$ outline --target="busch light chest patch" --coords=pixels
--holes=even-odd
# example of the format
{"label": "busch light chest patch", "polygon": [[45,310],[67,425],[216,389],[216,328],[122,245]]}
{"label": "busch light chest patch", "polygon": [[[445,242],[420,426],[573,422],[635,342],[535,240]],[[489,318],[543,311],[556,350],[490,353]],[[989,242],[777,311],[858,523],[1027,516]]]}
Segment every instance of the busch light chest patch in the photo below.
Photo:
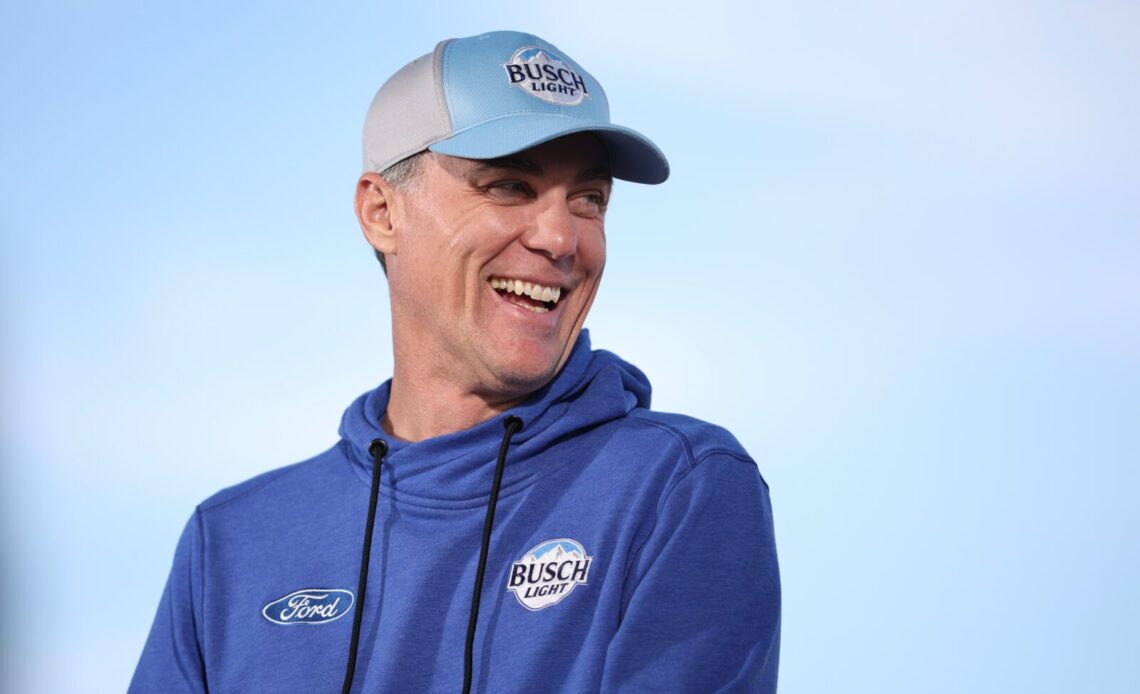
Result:
{"label": "busch light chest patch", "polygon": [[262,611],[264,617],[271,622],[283,625],[306,624],[320,624],[330,622],[340,618],[350,611],[354,602],[354,596],[352,592],[342,589],[302,589],[271,602],[264,607]]}
{"label": "busch light chest patch", "polygon": [[547,50],[536,47],[528,47],[517,50],[508,63],[503,64],[510,85],[515,86],[532,96],[548,103],[569,106],[579,105],[588,94],[583,77],[557,55]]}
{"label": "busch light chest patch", "polygon": [[586,584],[592,557],[588,556],[582,545],[574,540],[564,538],[544,541],[530,550],[519,560],[512,564],[508,582],[508,590],[514,592],[518,602],[529,610],[536,611],[562,601],[578,584]]}

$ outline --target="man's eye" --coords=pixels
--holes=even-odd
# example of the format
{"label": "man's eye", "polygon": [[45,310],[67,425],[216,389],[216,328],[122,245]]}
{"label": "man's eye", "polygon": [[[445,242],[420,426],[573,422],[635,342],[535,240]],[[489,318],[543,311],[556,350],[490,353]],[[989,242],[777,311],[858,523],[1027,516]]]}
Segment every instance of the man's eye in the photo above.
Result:
{"label": "man's eye", "polygon": [[531,192],[529,185],[522,181],[512,180],[493,183],[486,188],[491,194],[506,197],[530,196]]}
{"label": "man's eye", "polygon": [[570,209],[574,214],[585,217],[598,217],[604,214],[607,202],[605,196],[600,193],[586,193],[574,197],[570,201]]}

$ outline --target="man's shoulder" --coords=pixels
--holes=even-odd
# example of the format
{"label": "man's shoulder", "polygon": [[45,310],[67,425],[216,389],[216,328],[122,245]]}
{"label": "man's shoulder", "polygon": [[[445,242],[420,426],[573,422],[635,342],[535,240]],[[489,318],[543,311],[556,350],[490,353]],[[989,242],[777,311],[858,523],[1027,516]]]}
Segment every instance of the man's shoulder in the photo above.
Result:
{"label": "man's shoulder", "polygon": [[724,457],[755,464],[753,459],[733,434],[723,427],[688,415],[642,409],[632,411],[624,420],[627,426],[650,432],[661,447],[679,447],[688,465],[694,467],[713,457]]}
{"label": "man's shoulder", "polygon": [[746,458],[751,458],[735,436],[722,426],[687,415],[638,408],[631,412],[628,419],[631,424],[655,427],[680,441],[696,456],[703,457],[716,451]]}
{"label": "man's shoulder", "polygon": [[278,505],[285,498],[296,494],[301,490],[319,491],[322,486],[327,486],[330,468],[348,468],[335,446],[313,457],[264,472],[237,484],[224,488],[204,500],[199,506],[199,510],[208,513],[235,506],[256,505]]}
{"label": "man's shoulder", "polygon": [[725,427],[688,415],[640,409],[632,410],[622,421],[623,432],[612,439],[621,458],[637,462],[620,468],[645,480],[656,480],[660,503],[681,499],[713,498],[725,494],[732,496],[745,487],[753,489],[762,495],[768,494],[768,484],[755,460],[733,434]]}

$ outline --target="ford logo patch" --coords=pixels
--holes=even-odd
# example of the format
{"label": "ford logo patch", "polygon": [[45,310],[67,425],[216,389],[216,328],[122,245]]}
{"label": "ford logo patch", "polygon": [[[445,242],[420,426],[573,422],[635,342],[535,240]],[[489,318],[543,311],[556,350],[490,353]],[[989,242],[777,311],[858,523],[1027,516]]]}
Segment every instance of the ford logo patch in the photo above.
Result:
{"label": "ford logo patch", "polygon": [[354,602],[354,596],[352,592],[342,589],[302,589],[271,602],[264,607],[262,611],[264,617],[271,622],[283,625],[306,624],[320,624],[330,622],[340,618],[350,611]]}

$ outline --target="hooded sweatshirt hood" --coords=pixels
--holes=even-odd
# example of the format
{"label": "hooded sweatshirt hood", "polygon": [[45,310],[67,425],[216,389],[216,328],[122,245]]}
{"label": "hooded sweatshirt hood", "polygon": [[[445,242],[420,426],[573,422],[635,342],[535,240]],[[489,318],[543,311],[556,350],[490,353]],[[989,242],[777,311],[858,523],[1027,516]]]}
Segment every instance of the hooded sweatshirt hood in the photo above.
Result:
{"label": "hooded sweatshirt hood", "polygon": [[517,406],[471,428],[417,442],[406,442],[391,437],[380,426],[388,403],[391,380],[358,398],[345,412],[340,427],[341,444],[363,483],[370,482],[373,461],[368,449],[375,438],[383,439],[389,446],[381,476],[381,493],[425,506],[467,508],[486,504],[488,485],[488,470],[493,467],[503,432],[503,420],[512,415],[522,418],[525,427],[514,436],[511,453],[505,469],[501,493],[504,497],[527,486],[544,471],[533,458],[558,441],[573,438],[576,433],[624,416],[636,407],[649,408],[652,388],[646,376],[636,367],[606,350],[591,351],[588,330],[582,330],[567,362],[553,380]]}

